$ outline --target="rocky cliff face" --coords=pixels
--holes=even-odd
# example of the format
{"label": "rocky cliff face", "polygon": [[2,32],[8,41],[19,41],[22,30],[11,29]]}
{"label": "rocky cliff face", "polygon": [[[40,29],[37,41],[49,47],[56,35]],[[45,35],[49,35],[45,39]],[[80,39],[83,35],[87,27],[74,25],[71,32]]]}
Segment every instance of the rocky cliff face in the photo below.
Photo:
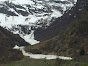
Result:
{"label": "rocky cliff face", "polygon": [[61,33],[59,32],[66,30],[67,26],[69,26],[70,23],[75,19],[79,18],[79,15],[83,9],[87,6],[87,0],[80,0],[82,1],[78,0],[76,5],[69,11],[68,12],[67,10],[63,16],[58,18],[46,29],[44,29],[40,28],[35,31],[35,39],[42,41],[45,40],[49,39],[57,35],[59,34],[57,33]]}

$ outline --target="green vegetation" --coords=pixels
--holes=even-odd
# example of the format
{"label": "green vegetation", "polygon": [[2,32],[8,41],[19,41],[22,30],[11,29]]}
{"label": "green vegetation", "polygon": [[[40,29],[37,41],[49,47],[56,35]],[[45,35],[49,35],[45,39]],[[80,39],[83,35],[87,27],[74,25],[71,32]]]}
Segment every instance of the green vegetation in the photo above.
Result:
{"label": "green vegetation", "polygon": [[0,46],[0,63],[6,63],[14,61],[20,60],[24,57],[21,51],[12,49],[2,46]]}
{"label": "green vegetation", "polygon": [[63,56],[68,56],[76,58],[79,56],[84,55],[88,55],[88,11],[85,9],[83,9],[78,18],[77,17],[74,21],[73,20],[71,24],[69,24],[69,25],[66,29],[66,30],[58,34],[59,35],[55,37],[46,41],[44,41],[40,43],[33,46],[27,47],[24,49],[28,52],[30,52],[34,53],[35,51],[33,50],[37,50],[36,53],[38,50],[38,54],[40,50],[40,53],[47,54],[55,54]]}
{"label": "green vegetation", "polygon": [[10,32],[5,29],[4,30],[1,26],[0,28],[0,63],[8,63],[8,62],[20,60],[24,57],[21,51],[17,50],[15,50],[12,48],[16,45],[20,45],[18,46],[24,45],[28,45],[26,42],[17,35],[14,35]]}
{"label": "green vegetation", "polygon": [[[40,59],[42,60],[30,59],[29,57],[25,57],[25,58],[19,61],[12,62],[4,64],[0,64],[0,66],[87,66],[88,64],[88,62],[74,61],[70,61],[55,59],[57,60],[50,60]],[[81,59],[80,58],[80,60],[81,60]]]}
{"label": "green vegetation", "polygon": [[58,34],[59,35],[55,37],[46,41],[40,42],[40,43],[33,46],[29,46],[24,49],[28,52],[30,52],[34,53],[36,49],[36,53],[39,52],[37,53],[48,54],[55,54],[63,56],[68,56],[73,57],[73,60],[72,61],[68,61],[58,60],[57,58],[56,63],[56,65],[59,66],[88,66],[88,7],[87,9],[83,9],[78,18],[77,18],[70,24],[69,25],[66,29],[66,30]]}

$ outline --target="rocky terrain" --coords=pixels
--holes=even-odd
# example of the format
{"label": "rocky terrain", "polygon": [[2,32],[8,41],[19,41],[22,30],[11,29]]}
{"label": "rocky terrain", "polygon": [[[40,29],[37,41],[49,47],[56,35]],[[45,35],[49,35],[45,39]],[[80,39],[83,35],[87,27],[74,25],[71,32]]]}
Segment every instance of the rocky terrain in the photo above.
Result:
{"label": "rocky terrain", "polygon": [[[22,1],[18,0],[3,0],[5,1],[0,1],[0,26],[4,27],[6,29],[15,34],[19,34],[19,36],[25,40],[27,42],[33,45],[34,44],[39,43],[39,42],[34,33],[36,33],[37,37],[38,36],[36,32],[35,31],[39,28],[43,28],[42,30],[48,28],[48,26],[50,26],[53,22],[54,20],[55,22],[56,18],[61,17],[64,13],[69,11],[76,3],[78,1],[74,0],[75,1],[69,0],[64,1],[58,0],[60,1],[56,0],[25,0],[27,1],[21,0]],[[38,30],[40,31],[42,29]],[[42,34],[41,32],[40,36]],[[36,37],[36,41],[35,39]]]}

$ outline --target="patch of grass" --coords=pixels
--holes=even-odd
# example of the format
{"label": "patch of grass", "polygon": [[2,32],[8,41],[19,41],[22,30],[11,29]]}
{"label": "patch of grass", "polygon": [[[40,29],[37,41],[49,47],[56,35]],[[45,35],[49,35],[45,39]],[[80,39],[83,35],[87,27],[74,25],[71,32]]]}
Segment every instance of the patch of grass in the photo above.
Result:
{"label": "patch of grass", "polygon": [[39,60],[31,59],[28,57],[26,57],[22,60],[18,61],[5,64],[1,64],[0,66],[3,66],[1,65],[6,66],[55,66],[53,60],[45,60],[43,59]]}
{"label": "patch of grass", "polygon": [[[72,61],[74,60],[70,61],[62,60],[58,59],[54,60],[50,60],[40,59],[41,60],[33,59],[28,58],[30,57],[25,57],[23,60],[17,61],[12,62],[4,64],[0,64],[0,66],[88,66],[88,62],[84,62]],[[80,60],[81,60],[81,59],[80,58]]]}

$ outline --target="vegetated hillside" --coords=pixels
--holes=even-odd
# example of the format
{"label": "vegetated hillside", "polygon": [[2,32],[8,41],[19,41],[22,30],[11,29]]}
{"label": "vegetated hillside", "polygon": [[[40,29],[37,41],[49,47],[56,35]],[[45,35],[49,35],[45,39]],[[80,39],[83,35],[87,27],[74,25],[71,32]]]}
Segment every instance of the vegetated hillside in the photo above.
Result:
{"label": "vegetated hillside", "polygon": [[10,48],[15,46],[16,45],[23,46],[30,45],[28,43],[24,41],[20,36],[19,38],[19,35],[12,34],[12,33],[1,27],[0,28],[0,45],[8,47],[10,47]]}
{"label": "vegetated hillside", "polygon": [[82,55],[88,55],[88,9],[84,8],[86,9],[83,9],[78,18],[71,22],[73,23],[69,24],[69,25],[66,29],[65,31],[59,33],[58,36],[55,37],[46,41],[44,41],[40,43],[30,47],[28,47],[24,50],[29,51],[31,51],[29,52],[35,53],[36,50],[36,53],[51,54],[56,54],[64,56],[71,56],[76,57]]}
{"label": "vegetated hillside", "polygon": [[17,35],[15,35],[10,32],[6,30],[1,27],[0,28],[0,63],[3,63],[11,61],[19,60],[23,58],[23,56],[22,52],[21,52],[17,50],[13,50],[13,47],[16,45],[22,46],[26,46],[30,44],[27,43]]}
{"label": "vegetated hillside", "polygon": [[51,25],[52,26],[47,27],[49,28],[44,29],[40,28],[35,31],[35,39],[42,41],[50,39],[58,35],[59,32],[60,34],[60,32],[65,30],[65,27],[66,29],[68,25],[75,19],[76,19],[81,12],[84,7],[86,6],[87,2],[87,0],[77,0],[77,4],[69,11],[65,11],[67,12],[61,17],[56,19]]}

